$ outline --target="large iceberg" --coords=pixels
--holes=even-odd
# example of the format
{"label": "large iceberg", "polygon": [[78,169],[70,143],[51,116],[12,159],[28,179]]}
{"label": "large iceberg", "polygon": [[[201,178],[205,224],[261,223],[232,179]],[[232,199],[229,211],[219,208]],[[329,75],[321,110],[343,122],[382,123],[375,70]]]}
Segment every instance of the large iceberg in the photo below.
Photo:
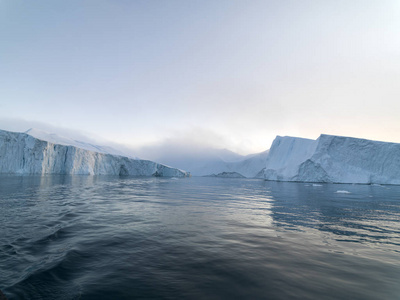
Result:
{"label": "large iceberg", "polygon": [[129,157],[132,158],[137,158],[126,154],[122,151],[113,148],[109,146],[103,146],[95,144],[90,142],[73,139],[69,137],[61,136],[57,134],[53,133],[49,133],[35,128],[30,128],[29,130],[25,131],[25,133],[36,138],[40,140],[47,141],[54,144],[73,146],[83,149],[96,152],[116,155]]}
{"label": "large iceberg", "polygon": [[74,146],[57,144],[42,140],[25,133],[19,133],[0,130],[0,173],[15,174],[71,174],[94,175],[121,175],[183,177],[189,175],[184,171],[146,160],[134,159],[127,157],[91,151]]}
{"label": "large iceberg", "polygon": [[400,184],[400,144],[395,143],[381,142],[348,137],[325,135],[321,135],[317,140],[313,140],[293,137],[285,137],[277,136],[272,145],[267,158],[266,167],[264,171],[265,180],[289,181],[312,182],[350,183],[371,184]]}

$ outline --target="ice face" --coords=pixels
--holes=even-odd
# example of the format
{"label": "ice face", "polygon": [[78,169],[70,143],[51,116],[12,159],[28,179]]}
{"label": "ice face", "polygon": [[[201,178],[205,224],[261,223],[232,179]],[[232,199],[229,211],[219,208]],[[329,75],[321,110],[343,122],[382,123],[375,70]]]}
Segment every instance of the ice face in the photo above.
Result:
{"label": "ice face", "polygon": [[400,144],[381,142],[348,137],[325,135],[321,135],[317,140],[313,140],[290,137],[278,137],[274,140],[267,159],[266,168],[264,173],[265,179],[270,180],[315,182],[358,183],[369,184],[373,183],[384,184],[400,184]]}
{"label": "ice face", "polygon": [[0,130],[0,173],[19,174],[72,174],[95,175],[122,175],[183,177],[188,175],[186,172],[147,160],[133,159],[127,157],[91,151],[74,146],[57,144],[38,139],[30,135],[23,133],[17,133]]}
{"label": "ice face", "polygon": [[78,140],[52,133],[48,133],[44,131],[35,128],[31,128],[25,132],[27,134],[37,139],[49,142],[55,144],[60,145],[73,146],[78,148],[96,152],[110,154],[131,157],[121,151],[108,146],[104,146],[98,145],[88,142]]}

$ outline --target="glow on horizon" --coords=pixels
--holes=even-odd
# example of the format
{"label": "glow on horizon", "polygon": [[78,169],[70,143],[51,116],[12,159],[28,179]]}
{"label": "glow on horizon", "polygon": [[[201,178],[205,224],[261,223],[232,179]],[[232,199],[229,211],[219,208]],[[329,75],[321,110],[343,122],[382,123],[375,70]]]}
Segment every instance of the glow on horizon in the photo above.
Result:
{"label": "glow on horizon", "polygon": [[0,130],[21,120],[20,125],[39,124],[69,129],[136,147],[160,142],[186,139],[190,142],[228,149],[244,154],[266,150],[276,135],[289,135],[315,139],[322,133],[396,142],[400,142],[400,34],[400,6],[397,1],[223,1],[84,1],[36,1],[2,0],[0,4],[0,91]]}

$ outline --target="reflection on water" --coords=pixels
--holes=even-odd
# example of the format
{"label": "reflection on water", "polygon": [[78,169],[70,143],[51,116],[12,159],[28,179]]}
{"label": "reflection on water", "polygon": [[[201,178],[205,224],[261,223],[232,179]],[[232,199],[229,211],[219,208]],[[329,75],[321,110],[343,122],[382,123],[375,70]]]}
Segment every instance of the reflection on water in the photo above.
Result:
{"label": "reflection on water", "polygon": [[[274,200],[273,213],[274,225],[283,227],[287,230],[298,230],[307,231],[311,228],[318,231],[323,237],[329,234],[329,238],[337,241],[352,242],[370,244],[386,244],[386,250],[398,251],[400,244],[399,207],[400,195],[400,187],[396,186],[366,185],[338,185],[332,184],[316,185],[304,184],[274,183],[270,186]],[[337,193],[337,191],[345,191],[345,193]]]}
{"label": "reflection on water", "polygon": [[0,287],[10,299],[193,299],[289,299],[398,299],[400,271],[400,186],[384,186],[316,184],[269,182],[261,180],[206,178],[187,178],[183,179],[82,176],[0,176],[0,224],[2,231],[0,238]]}

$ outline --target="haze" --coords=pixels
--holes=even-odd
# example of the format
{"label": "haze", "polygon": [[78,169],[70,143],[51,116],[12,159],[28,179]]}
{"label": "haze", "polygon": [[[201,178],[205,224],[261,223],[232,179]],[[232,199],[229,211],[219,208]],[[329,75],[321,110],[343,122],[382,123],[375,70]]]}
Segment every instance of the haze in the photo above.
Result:
{"label": "haze", "polygon": [[200,144],[247,154],[267,150],[276,134],[316,138],[322,133],[396,142],[400,142],[400,1],[117,1],[33,1],[1,0],[0,5],[0,129],[23,131],[33,126],[43,130],[67,131],[137,147],[176,141],[196,145]]}

